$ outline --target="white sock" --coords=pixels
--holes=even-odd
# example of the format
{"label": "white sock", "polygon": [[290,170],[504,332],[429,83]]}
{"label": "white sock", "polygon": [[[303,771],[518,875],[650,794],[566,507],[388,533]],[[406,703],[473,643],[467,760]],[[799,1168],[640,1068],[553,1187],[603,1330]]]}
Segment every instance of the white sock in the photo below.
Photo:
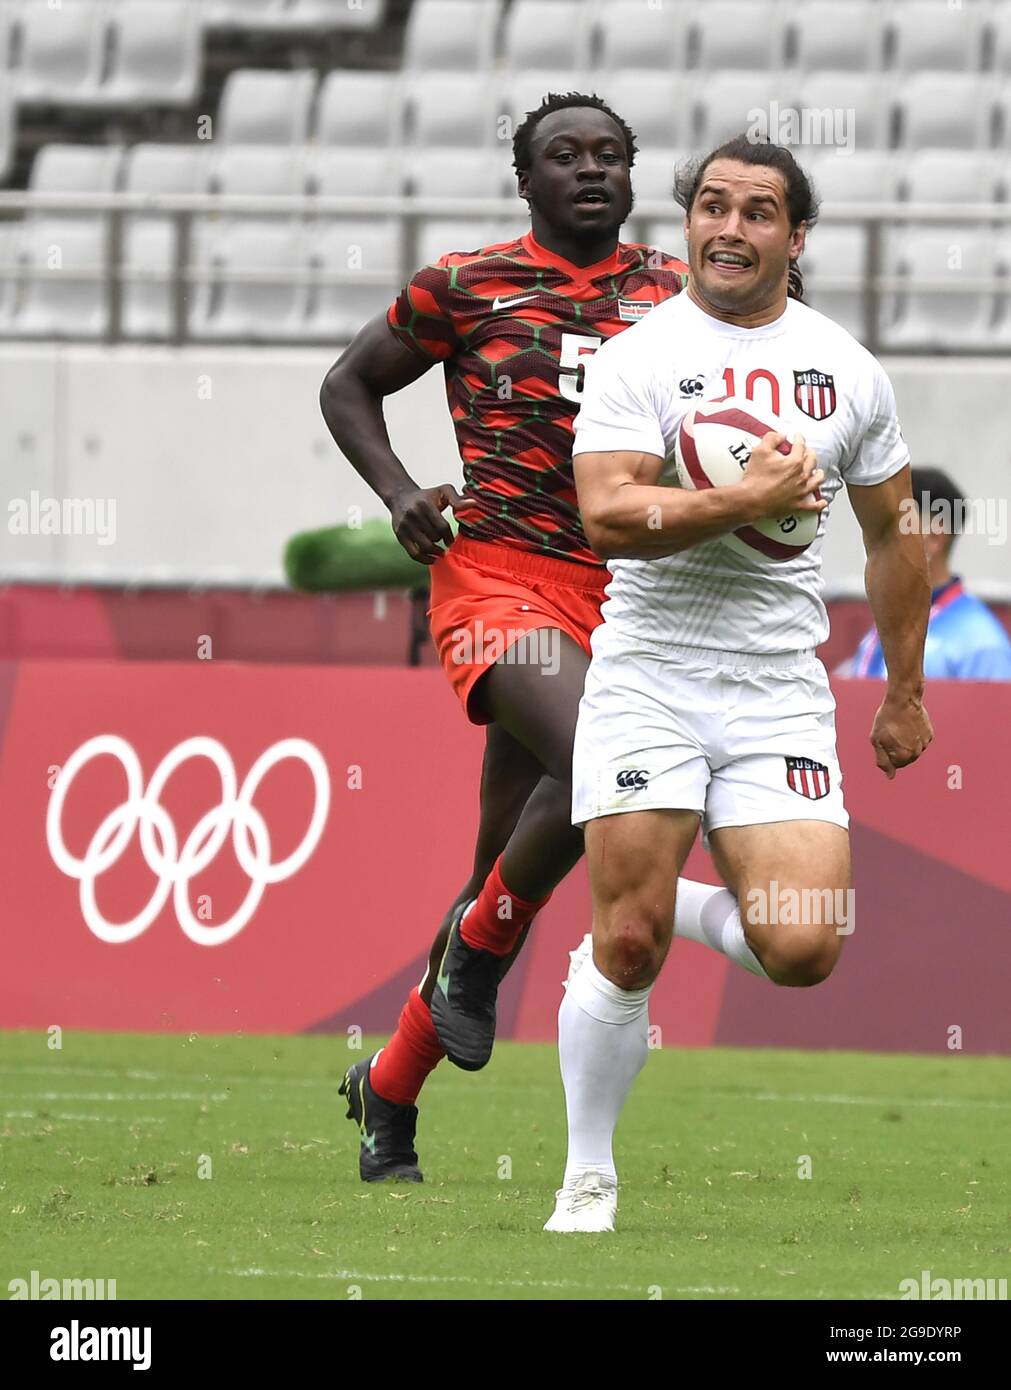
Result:
{"label": "white sock", "polygon": [[566,989],[559,1012],[559,1056],[568,1116],[568,1154],[563,1185],[570,1188],[585,1171],[595,1170],[616,1179],[611,1140],[623,1105],[634,1080],[646,1060],[648,1049],[647,1001],[652,986],[636,991],[623,990],[602,975],[591,960],[587,960]]}
{"label": "white sock", "polygon": [[746,941],[736,898],[727,889],[680,878],[677,885],[674,927],[674,935],[710,947],[724,955],[753,974],[768,979],[762,964]]}

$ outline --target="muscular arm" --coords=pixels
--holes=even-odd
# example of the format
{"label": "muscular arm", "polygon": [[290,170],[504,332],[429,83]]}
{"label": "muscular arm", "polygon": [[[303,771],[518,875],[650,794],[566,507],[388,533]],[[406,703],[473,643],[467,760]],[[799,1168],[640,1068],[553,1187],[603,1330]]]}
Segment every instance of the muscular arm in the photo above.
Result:
{"label": "muscular arm", "polygon": [[460,498],[452,486],[421,490],[392,449],[382,409],[383,398],[400,390],[421,377],[431,364],[397,341],[387,326],[385,312],[367,322],[325,376],[320,392],[320,408],[333,439],[357,472],[390,510],[396,535],[411,557],[430,564],[441,552],[439,544],[452,542],[452,531],[441,513],[443,507]]}
{"label": "muscular arm", "polygon": [[900,524],[909,511],[901,503],[911,498],[909,466],[877,486],[848,486],[848,494],[862,532],[866,554],[865,587],[881,643],[888,676],[885,698],[876,718],[871,737],[879,766],[891,779],[896,769],[916,760],[932,739],[932,729],[922,703],[924,687],[923,652],[930,606],[930,587],[925,551],[918,524],[912,529]]}
{"label": "muscular arm", "polygon": [[657,455],[627,451],[576,454],[574,472],[582,521],[592,548],[602,558],[654,558],[677,553],[753,521],[799,508],[821,511],[827,503],[811,495],[824,475],[815,468],[815,458],[800,436],[787,457],[777,451],[783,435],[769,433],[755,447],[740,483],[697,491],[655,485],[663,465]]}
{"label": "muscular arm", "polygon": [[656,485],[664,461],[655,455],[635,452],[577,453],[573,462],[581,518],[591,547],[600,558],[653,558],[673,554],[720,535],[756,518],[754,502],[744,485],[693,491]]}

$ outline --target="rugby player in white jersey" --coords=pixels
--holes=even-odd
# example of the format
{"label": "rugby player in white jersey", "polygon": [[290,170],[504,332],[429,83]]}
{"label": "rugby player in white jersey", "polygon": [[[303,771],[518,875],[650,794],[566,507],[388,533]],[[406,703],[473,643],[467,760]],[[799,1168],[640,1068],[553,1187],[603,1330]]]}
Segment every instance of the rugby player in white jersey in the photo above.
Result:
{"label": "rugby player in white jersey", "polygon": [[[738,137],[682,173],[675,194],[686,212],[689,288],[600,349],[589,367],[575,431],[574,466],[582,518],[590,542],[612,571],[579,711],[573,763],[573,823],[583,826],[593,898],[592,955],[571,975],[559,1016],[559,1047],[568,1118],[569,1158],[548,1231],[612,1230],[618,1194],[611,1140],[622,1105],[647,1055],[647,998],[670,945],[676,883],[701,826],[725,888],[694,888],[704,932],[777,986],[815,986],[832,972],[849,929],[848,916],[825,906],[849,901],[850,850],[835,743],[833,696],[814,650],[829,634],[820,573],[820,537],[800,555],[780,563],[740,554],[719,539],[740,525],[793,510],[825,511],[845,484],[867,551],[866,587],[890,676],[870,734],[877,764],[888,778],[919,757],[933,737],[923,702],[922,656],[931,592],[922,538],[899,527],[900,505],[910,494],[909,463],[888,378],[873,356],[839,326],[804,304],[797,261],[818,208],[810,184],[788,150]],[[787,434],[767,434],[753,452],[739,484],[697,491],[678,488],[672,458],[678,425],[693,403],[738,394],[782,418]],[[803,919],[776,911],[788,894]]]}

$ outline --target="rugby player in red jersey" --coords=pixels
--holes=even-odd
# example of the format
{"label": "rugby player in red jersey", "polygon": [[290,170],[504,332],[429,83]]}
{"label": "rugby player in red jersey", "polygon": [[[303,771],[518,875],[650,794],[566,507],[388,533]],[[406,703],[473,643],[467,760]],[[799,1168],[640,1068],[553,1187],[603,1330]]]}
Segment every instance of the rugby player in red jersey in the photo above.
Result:
{"label": "rugby player in red jersey", "polygon": [[[583,833],[571,825],[571,760],[576,716],[608,572],[590,549],[580,522],[571,462],[573,427],[587,354],[683,288],[687,266],[653,248],[618,241],[632,202],[630,172],[636,148],[632,131],[598,96],[552,94],[517,128],[513,148],[519,195],[530,205],[531,231],[513,241],[467,253],[451,253],[416,273],[389,311],[366,324],[329,372],[321,389],[322,414],[341,451],[389,508],[395,533],[408,554],[431,567],[431,629],[444,668],[471,722],[487,725],[474,869],[435,936],[425,980],[411,993],[387,1047],[349,1069],[340,1089],[361,1132],[360,1173],[363,1180],[422,1179],[414,1146],[418,1091],[444,1054],[463,1069],[479,1070],[493,1050],[496,992],[535,914],[583,853]],[[463,496],[452,485],[419,488],[391,448],[382,413],[382,398],[406,386],[441,362],[464,471]],[[675,930],[733,955],[748,951],[744,941],[731,946],[676,924]],[[460,526],[455,540],[442,512],[450,506]],[[700,885],[699,907],[719,890]],[[682,890],[678,901],[690,915],[693,895]]]}

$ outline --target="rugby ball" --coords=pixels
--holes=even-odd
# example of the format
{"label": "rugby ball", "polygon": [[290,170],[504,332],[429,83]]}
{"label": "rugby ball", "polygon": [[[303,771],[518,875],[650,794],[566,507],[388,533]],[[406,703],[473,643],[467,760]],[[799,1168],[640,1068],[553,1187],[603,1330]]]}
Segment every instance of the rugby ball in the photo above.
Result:
{"label": "rugby ball", "polygon": [[[730,485],[739,482],[755,445],[770,431],[780,432],[790,442],[796,431],[770,411],[764,410],[745,398],[732,396],[700,403],[685,414],[679,427],[675,449],[675,464],[679,483],[683,488],[696,489]],[[800,511],[774,518],[763,518],[726,534],[719,539],[738,553],[762,561],[785,562],[803,553],[818,535],[819,513]],[[790,454],[791,442],[779,445],[779,453]]]}

